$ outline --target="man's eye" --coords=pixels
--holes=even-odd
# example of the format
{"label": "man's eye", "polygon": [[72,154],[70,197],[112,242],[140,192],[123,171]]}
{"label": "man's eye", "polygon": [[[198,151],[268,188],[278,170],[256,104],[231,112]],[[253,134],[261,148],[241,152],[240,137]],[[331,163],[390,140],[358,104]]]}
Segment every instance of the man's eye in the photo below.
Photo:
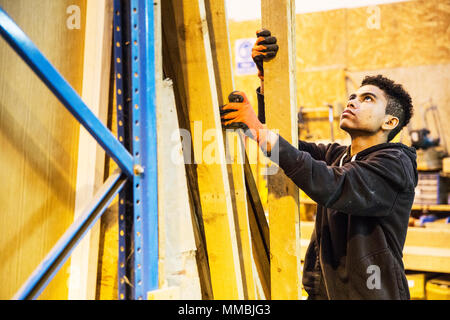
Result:
{"label": "man's eye", "polygon": [[363,99],[366,101],[372,101],[373,100],[372,97],[368,96],[367,96]]}

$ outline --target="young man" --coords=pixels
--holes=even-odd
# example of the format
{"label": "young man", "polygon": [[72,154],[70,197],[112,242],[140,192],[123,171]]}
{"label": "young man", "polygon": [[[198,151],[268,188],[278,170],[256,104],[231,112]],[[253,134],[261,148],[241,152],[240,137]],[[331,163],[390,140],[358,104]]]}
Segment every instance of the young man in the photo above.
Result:
{"label": "young man", "polygon": [[[409,122],[413,112],[410,95],[401,86],[382,76],[364,78],[360,88],[350,95],[346,108],[341,116],[340,127],[351,136],[351,145],[347,147],[336,143],[325,145],[300,141],[297,149],[280,136],[267,129],[264,123],[264,96],[258,92],[259,119],[243,93],[232,93],[236,96],[242,96],[242,102],[230,103],[222,108],[222,122],[225,127],[239,127],[250,130],[250,136],[257,141],[265,152],[279,152],[278,164],[292,181],[318,204],[314,230],[306,253],[303,271],[303,284],[311,299],[410,299],[409,291],[402,260],[402,253],[417,180],[416,150],[399,143],[390,143],[394,136]],[[263,80],[262,60],[275,57],[278,48],[274,46],[276,39],[266,31],[258,37],[254,52],[259,71],[259,77]]]}

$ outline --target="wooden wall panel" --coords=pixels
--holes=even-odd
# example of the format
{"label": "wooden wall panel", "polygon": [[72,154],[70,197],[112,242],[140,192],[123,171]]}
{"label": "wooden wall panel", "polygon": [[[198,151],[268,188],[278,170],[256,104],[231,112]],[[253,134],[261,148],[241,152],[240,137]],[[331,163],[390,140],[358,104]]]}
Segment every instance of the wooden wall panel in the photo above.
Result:
{"label": "wooden wall panel", "polygon": [[[0,39],[0,178],[2,182],[0,189],[0,281],[2,285],[0,289],[0,299],[9,299],[20,287],[56,242],[73,220],[78,146],[79,125],[36,76],[4,41]],[[40,1],[28,0],[18,0],[14,1],[0,0],[0,4],[35,43],[53,64],[76,90],[81,94],[83,63],[85,7],[85,0],[44,0]],[[67,299],[67,262],[42,295],[42,299]],[[80,10],[80,29],[68,29],[66,22],[70,15],[65,12],[70,5],[76,5]]]}
{"label": "wooden wall panel", "polygon": [[[350,70],[369,70],[392,67],[438,64],[448,62],[450,58],[450,44],[448,40],[450,36],[450,20],[449,15],[450,0],[417,0],[376,6],[372,9],[365,7],[348,10],[348,66]],[[379,27],[371,20],[379,9]]]}
{"label": "wooden wall panel", "polygon": [[342,69],[346,63],[346,55],[347,43],[346,41],[347,15],[345,10],[331,10],[333,11],[318,12],[306,14],[298,14],[296,17],[296,35],[297,57],[297,71],[315,71],[331,69]]}
{"label": "wooden wall panel", "polygon": [[[83,78],[82,99],[93,113],[106,125],[107,121],[110,84],[110,73],[112,42],[113,0],[87,0],[86,12],[86,23]],[[105,151],[90,134],[86,129],[80,128],[79,142],[76,197],[74,221],[82,214],[85,206],[92,198],[97,190],[103,185],[105,174]],[[69,300],[95,300],[99,249],[100,223],[96,223],[77,246],[71,256],[71,261],[69,285]]]}
{"label": "wooden wall panel", "polygon": [[[345,79],[346,74],[344,69],[330,69],[319,71],[298,71],[298,78],[302,81],[297,81],[298,93],[298,106],[310,109],[318,108],[322,108],[329,104],[333,105],[335,115],[340,115],[340,111],[347,96],[347,91]],[[331,139],[330,125],[328,119],[328,112],[312,112],[304,115],[305,120],[305,124],[301,126],[299,133],[301,139],[311,139],[315,141],[318,139]],[[339,129],[339,121],[335,120],[333,124],[333,129],[335,140],[344,140],[348,135],[343,131]]]}
{"label": "wooden wall panel", "polygon": [[[243,299],[243,294],[240,264],[236,242],[235,224],[233,215],[228,176],[225,160],[225,152],[219,115],[217,94],[204,1],[183,2],[179,0],[173,0],[171,5],[163,6],[163,31],[166,40],[173,44],[177,43],[177,47],[168,47],[173,63],[174,88],[178,93],[178,97],[185,97],[178,100],[182,106],[180,114],[185,116],[180,123],[181,128],[190,127],[195,161],[199,195],[201,206],[213,292],[215,299]],[[172,10],[174,26],[164,22],[164,14]],[[209,131],[210,136],[204,136]]]}

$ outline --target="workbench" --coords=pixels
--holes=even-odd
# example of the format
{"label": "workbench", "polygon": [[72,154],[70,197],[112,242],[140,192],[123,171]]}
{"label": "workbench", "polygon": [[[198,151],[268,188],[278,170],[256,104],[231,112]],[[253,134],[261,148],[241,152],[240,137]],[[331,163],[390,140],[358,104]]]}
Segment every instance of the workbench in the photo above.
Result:
{"label": "workbench", "polygon": [[[433,272],[450,273],[450,227],[434,228],[409,227],[403,252],[403,261],[406,269],[418,271]],[[309,243],[314,226],[314,221],[301,221],[301,258],[303,262],[305,255]],[[311,200],[301,199],[301,203],[306,204],[316,204]],[[425,206],[430,210],[439,208],[440,211],[442,205],[437,206]]]}

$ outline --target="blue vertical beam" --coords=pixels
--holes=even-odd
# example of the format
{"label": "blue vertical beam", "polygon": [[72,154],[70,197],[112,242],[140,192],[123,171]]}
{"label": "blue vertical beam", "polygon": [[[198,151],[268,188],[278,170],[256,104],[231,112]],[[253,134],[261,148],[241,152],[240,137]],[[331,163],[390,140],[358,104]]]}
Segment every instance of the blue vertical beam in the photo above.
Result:
{"label": "blue vertical beam", "polygon": [[136,174],[133,179],[134,211],[134,277],[135,299],[145,299],[148,292],[158,288],[158,236],[157,179],[157,150],[156,115],[155,68],[154,32],[154,8],[153,1],[143,0],[130,0],[131,23],[132,107],[132,151],[135,158],[135,163],[140,165],[140,174]]}
{"label": "blue vertical beam", "polygon": [[70,85],[52,65],[38,49],[35,45],[0,6],[0,34],[16,52],[28,65],[70,112],[86,129],[92,135],[108,154],[129,177],[133,176],[133,158],[129,153],[112,134],[108,129],[92,112],[84,103],[76,92]]}

